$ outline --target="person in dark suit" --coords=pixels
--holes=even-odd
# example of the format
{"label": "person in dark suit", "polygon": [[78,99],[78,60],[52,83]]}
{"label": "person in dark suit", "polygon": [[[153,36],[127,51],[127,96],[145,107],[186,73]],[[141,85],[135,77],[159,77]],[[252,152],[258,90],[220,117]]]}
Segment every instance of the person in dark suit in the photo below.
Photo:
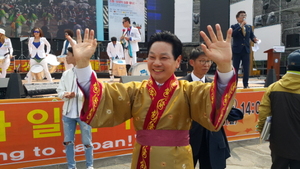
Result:
{"label": "person in dark suit", "polygon": [[[196,166],[198,159],[200,163],[199,168],[204,169],[222,169],[226,168],[226,159],[230,157],[230,151],[228,143],[225,132],[223,127],[217,132],[212,132],[208,130],[193,120],[190,132],[190,144],[192,148],[194,164],[194,168]],[[189,60],[190,64],[193,68],[192,72],[186,76],[178,80],[197,81],[201,81],[205,83],[209,83],[213,81],[209,77],[205,76],[209,70],[211,66],[212,62],[205,54],[200,48],[196,48],[191,51]],[[227,118],[230,121],[234,121],[239,120],[243,118],[243,114],[240,110],[236,109],[232,109]]]}
{"label": "person in dark suit", "polygon": [[233,31],[232,35],[233,39],[232,47],[233,59],[233,65],[235,69],[235,70],[237,74],[239,69],[240,63],[240,61],[242,61],[243,71],[243,84],[244,88],[249,88],[248,84],[249,76],[250,56],[250,40],[256,43],[258,40],[255,36],[252,30],[252,26],[246,23],[246,12],[244,11],[240,11],[236,14],[236,18],[238,23],[233,25],[231,25],[231,27]]}

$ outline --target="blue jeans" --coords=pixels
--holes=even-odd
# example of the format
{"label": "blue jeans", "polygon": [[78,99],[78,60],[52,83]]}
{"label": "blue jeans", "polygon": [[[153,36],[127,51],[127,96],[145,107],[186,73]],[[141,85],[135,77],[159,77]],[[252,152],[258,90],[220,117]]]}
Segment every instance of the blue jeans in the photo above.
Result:
{"label": "blue jeans", "polygon": [[76,127],[77,123],[78,123],[80,127],[81,135],[82,142],[84,146],[86,161],[86,167],[93,166],[93,148],[91,130],[91,126],[90,126],[84,122],[81,121],[80,118],[69,118],[65,116],[63,116],[62,121],[63,119],[64,135],[64,143],[66,150],[66,155],[68,164],[68,168],[76,168],[75,155],[74,147],[75,135]]}

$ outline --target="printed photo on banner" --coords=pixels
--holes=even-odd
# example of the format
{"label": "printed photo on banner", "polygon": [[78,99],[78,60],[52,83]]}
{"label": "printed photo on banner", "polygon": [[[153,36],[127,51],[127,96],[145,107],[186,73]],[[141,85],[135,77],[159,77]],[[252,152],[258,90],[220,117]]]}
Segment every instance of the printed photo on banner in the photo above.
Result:
{"label": "printed photo on banner", "polygon": [[26,0],[21,1],[1,0],[0,16],[1,20],[0,27],[6,30],[8,37],[13,37],[30,36],[31,32],[34,27],[39,27],[43,30],[44,34],[47,39],[64,39],[64,29],[71,29],[75,31],[77,29],[83,30],[86,28],[94,29],[96,32],[96,0],[67,1],[49,0]]}
{"label": "printed photo on banner", "polygon": [[118,37],[122,36],[124,27],[123,28],[122,21],[123,17],[129,17],[131,21],[131,26],[136,27],[139,31],[141,35],[141,42],[145,42],[145,5],[144,1],[138,0],[109,0],[108,3],[108,11],[109,19],[108,25],[109,35],[109,39],[114,36]]}

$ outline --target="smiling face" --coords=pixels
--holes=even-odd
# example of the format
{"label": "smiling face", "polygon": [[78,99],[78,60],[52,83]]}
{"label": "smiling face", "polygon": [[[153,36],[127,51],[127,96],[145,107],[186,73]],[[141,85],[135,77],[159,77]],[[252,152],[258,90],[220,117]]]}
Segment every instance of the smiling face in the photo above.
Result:
{"label": "smiling face", "polygon": [[147,65],[151,75],[154,79],[156,81],[161,84],[168,80],[174,73],[175,69],[179,67],[181,59],[180,55],[175,61],[172,52],[172,44],[160,41],[158,41],[153,43],[149,51],[148,56],[148,60]]}

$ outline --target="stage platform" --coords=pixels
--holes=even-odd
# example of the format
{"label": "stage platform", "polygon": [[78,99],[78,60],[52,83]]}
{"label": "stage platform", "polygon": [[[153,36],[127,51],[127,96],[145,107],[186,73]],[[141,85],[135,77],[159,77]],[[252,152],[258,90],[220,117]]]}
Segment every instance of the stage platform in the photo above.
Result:
{"label": "stage platform", "polygon": [[[249,87],[252,88],[264,87],[266,77],[264,76],[259,76],[257,77],[250,77],[248,83],[249,81]],[[119,82],[121,78],[117,77],[116,76],[113,82],[109,82],[109,74],[107,73],[101,73],[97,72],[97,75],[98,79],[103,81],[111,83],[115,82]],[[51,75],[55,82],[58,82],[60,79],[62,75],[62,73],[54,73],[52,74]],[[238,88],[243,88],[242,79],[242,77],[239,77]],[[175,74],[178,79],[182,77],[184,77],[181,72]],[[47,83],[47,80],[43,80],[38,82],[32,81],[35,83]],[[22,80],[25,78],[26,74],[24,73],[20,73]],[[213,79],[214,75],[206,75],[209,77]],[[9,78],[9,74],[8,73],[7,78]],[[26,81],[23,82],[26,83]]]}
{"label": "stage platform", "polygon": [[[263,88],[265,84],[266,77],[264,76],[261,76],[257,77],[250,77],[248,82],[249,84],[250,89],[253,88]],[[120,78],[115,76],[114,81],[111,82],[109,78],[109,74],[107,73],[97,73],[97,76],[100,81],[105,82],[112,83],[116,82],[120,82]],[[54,82],[59,82],[60,79],[62,74],[60,73],[53,73],[52,76],[54,80]],[[238,82],[237,88],[239,89],[243,89],[242,77],[239,77]],[[21,76],[23,84],[27,83],[27,82],[24,78],[26,74],[21,74]],[[33,81],[33,83],[47,83],[47,80],[43,80],[41,81]],[[180,71],[177,75],[176,73],[176,77],[179,78],[183,77],[181,72]],[[213,79],[214,75],[206,75],[209,77]]]}
{"label": "stage platform", "polygon": [[[109,73],[105,72],[96,72],[98,78],[109,78]],[[62,72],[57,73],[56,71],[55,73],[51,73],[52,78],[56,79],[60,79],[62,75]],[[187,74],[181,71],[176,71],[175,74],[177,77],[184,76]],[[22,79],[24,79],[27,73],[21,72],[22,73],[18,73],[20,74]],[[8,79],[10,77],[10,73],[8,73],[7,76]]]}

